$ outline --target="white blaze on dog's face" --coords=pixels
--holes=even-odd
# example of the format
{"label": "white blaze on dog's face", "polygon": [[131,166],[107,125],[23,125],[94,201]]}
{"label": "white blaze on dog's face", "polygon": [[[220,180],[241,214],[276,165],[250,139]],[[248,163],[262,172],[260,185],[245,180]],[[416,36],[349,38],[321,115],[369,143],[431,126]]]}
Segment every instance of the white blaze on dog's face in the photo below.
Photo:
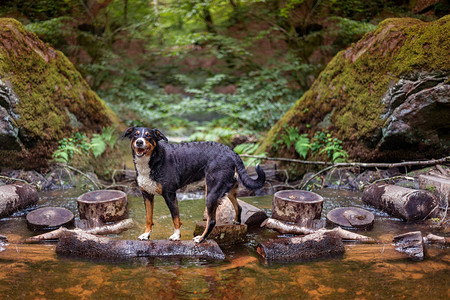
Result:
{"label": "white blaze on dog's face", "polygon": [[150,133],[147,128],[143,128],[139,129],[135,130],[135,131],[132,138],[132,148],[134,152],[134,153],[137,157],[148,156],[151,154],[156,145],[156,141],[152,138]]}

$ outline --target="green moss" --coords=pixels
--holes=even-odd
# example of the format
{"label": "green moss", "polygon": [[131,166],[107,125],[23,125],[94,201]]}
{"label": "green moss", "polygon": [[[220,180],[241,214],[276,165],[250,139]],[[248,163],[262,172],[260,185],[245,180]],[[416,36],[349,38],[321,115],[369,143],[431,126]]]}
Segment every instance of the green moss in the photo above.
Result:
{"label": "green moss", "polygon": [[[436,21],[427,23],[412,18],[388,19],[380,23],[375,30],[367,34],[358,42],[351,47],[337,54],[322,72],[312,86],[279,121],[269,132],[258,151],[274,154],[272,145],[285,124],[299,128],[311,137],[318,130],[317,126],[330,111],[335,111],[331,119],[332,125],[330,129],[333,135],[344,141],[344,145],[354,145],[371,136],[384,125],[382,116],[385,107],[381,100],[391,86],[401,78],[418,71],[429,71],[450,72],[450,41],[449,37],[450,27],[450,15]],[[361,159],[361,149],[346,149],[353,158]],[[286,155],[281,148],[277,155]],[[303,125],[310,124],[310,129]]]}

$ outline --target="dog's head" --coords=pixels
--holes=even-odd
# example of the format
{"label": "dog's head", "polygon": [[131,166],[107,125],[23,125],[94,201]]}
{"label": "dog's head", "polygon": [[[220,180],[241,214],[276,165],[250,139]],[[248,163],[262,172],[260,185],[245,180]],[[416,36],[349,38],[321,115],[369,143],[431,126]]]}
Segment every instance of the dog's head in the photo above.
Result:
{"label": "dog's head", "polygon": [[128,137],[131,141],[131,147],[133,152],[136,156],[141,157],[145,155],[149,155],[152,153],[158,142],[158,141],[163,140],[167,142],[168,140],[160,130],[156,129],[150,129],[143,127],[131,127],[126,130],[122,138]]}

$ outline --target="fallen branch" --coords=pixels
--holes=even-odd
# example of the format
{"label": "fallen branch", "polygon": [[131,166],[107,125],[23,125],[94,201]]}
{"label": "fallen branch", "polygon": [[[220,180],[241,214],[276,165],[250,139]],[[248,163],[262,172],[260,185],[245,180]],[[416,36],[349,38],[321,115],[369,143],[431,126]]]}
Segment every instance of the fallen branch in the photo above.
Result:
{"label": "fallen branch", "polygon": [[358,234],[345,230],[340,227],[337,227],[331,230],[323,228],[318,230],[315,230],[297,225],[293,224],[289,224],[285,222],[271,218],[266,219],[261,225],[261,227],[266,227],[277,231],[284,234],[288,233],[289,234],[293,234],[304,235],[311,234],[317,232],[329,232],[333,231],[343,239],[346,240],[353,240],[358,241],[362,243],[379,243],[376,239],[362,235]]}
{"label": "fallen branch", "polygon": [[28,238],[23,243],[38,243],[42,241],[53,240],[57,240],[65,231],[82,232],[90,234],[100,235],[113,234],[117,234],[133,227],[134,223],[132,219],[126,219],[113,224],[101,226],[87,229],[82,229],[78,228],[71,230],[61,227],[55,230],[39,235]]}
{"label": "fallen branch", "polygon": [[423,239],[424,243],[429,244],[450,244],[450,237],[443,237],[435,235],[430,233],[425,237]]}

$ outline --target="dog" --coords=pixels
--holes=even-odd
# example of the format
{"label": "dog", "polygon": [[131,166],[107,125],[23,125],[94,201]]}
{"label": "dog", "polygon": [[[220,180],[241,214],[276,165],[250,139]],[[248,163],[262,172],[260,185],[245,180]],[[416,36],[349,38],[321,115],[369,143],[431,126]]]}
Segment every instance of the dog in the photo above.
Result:
{"label": "dog", "polygon": [[146,212],[146,231],[137,238],[141,240],[148,240],[152,231],[153,219],[154,194],[162,195],[171,213],[174,226],[174,232],[168,240],[180,240],[181,236],[180,231],[181,224],[176,196],[176,191],[188,184],[205,178],[206,184],[205,190],[207,213],[207,225],[202,235],[194,237],[195,243],[201,243],[206,239],[213,229],[216,223],[216,210],[222,198],[226,196],[231,200],[236,214],[234,224],[240,224],[242,209],[238,203],[236,197],[238,183],[235,172],[239,175],[240,180],[247,189],[256,190],[263,187],[265,180],[265,173],[258,164],[256,168],[257,178],[253,179],[248,175],[241,159],[231,148],[216,142],[194,142],[175,144],[168,143],[168,140],[160,130],[141,127],[129,127],[124,134],[122,138],[130,138],[131,146],[138,184],[143,196]]}

